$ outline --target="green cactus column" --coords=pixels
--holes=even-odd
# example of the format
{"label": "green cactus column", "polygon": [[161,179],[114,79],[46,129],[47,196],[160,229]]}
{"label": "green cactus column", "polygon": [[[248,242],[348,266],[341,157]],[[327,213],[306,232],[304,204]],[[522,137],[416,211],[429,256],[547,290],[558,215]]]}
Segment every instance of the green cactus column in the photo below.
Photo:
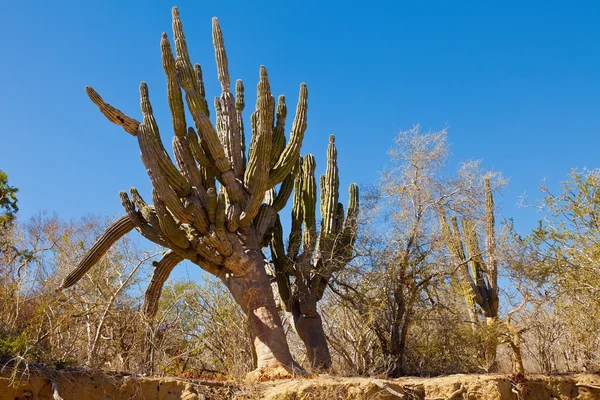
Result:
{"label": "green cactus column", "polygon": [[[142,159],[152,184],[152,204],[147,203],[133,187],[129,194],[121,191],[120,198],[126,214],[114,223],[89,251],[79,264],[63,281],[62,288],[71,287],[91,269],[117,240],[135,228],[147,239],[168,249],[161,260],[154,264],[154,273],[145,295],[144,312],[150,320],[156,315],[163,286],[173,269],[183,260],[191,261],[222,280],[247,315],[255,346],[259,368],[282,366],[291,371],[294,367],[266,271],[262,248],[267,245],[275,224],[277,212],[285,206],[291,192],[306,126],[308,93],[305,84],[301,85],[295,116],[287,145],[284,133],[287,109],[282,95],[275,115],[275,105],[266,68],[260,67],[256,107],[252,116],[251,146],[246,153],[243,119],[244,101],[244,85],[238,79],[233,96],[222,32],[216,17],[212,22],[214,47],[221,93],[215,100],[216,128],[210,120],[201,67],[191,63],[178,10],[173,8],[173,30],[175,55],[166,33],[161,37],[162,64],[166,77],[168,102],[172,117],[174,163],[165,150],[153,112],[148,86],[142,81],[140,88],[141,122],[106,103],[94,89],[86,87],[89,97],[105,116],[138,140]],[[279,194],[273,195],[279,184]],[[188,112],[192,120],[186,121]]]}
{"label": "green cactus column", "polygon": [[313,369],[320,370],[328,369],[331,365],[331,359],[317,304],[322,297],[332,275],[346,266],[353,256],[353,247],[356,236],[359,201],[358,185],[352,184],[349,189],[349,200],[348,209],[345,215],[343,205],[338,202],[339,194],[339,184],[335,138],[331,134],[327,154],[327,164],[326,173],[320,179],[320,194],[321,230],[317,233],[316,219],[317,187],[315,177],[315,159],[310,153],[301,160],[300,173],[295,177],[292,216],[292,224],[286,253],[284,245],[282,228],[278,218],[277,219],[270,245],[281,304],[288,315],[290,315],[296,331],[305,345],[308,359]]}
{"label": "green cactus column", "polygon": [[[486,319],[487,330],[493,335],[498,316],[499,302],[497,277],[498,269],[496,250],[494,206],[493,196],[489,177],[484,177],[485,195],[485,249],[481,250],[478,236],[473,221],[463,218],[462,225],[462,236],[457,218],[453,216],[449,225],[445,211],[439,210],[441,232],[447,247],[457,268],[464,296],[468,306],[473,329],[477,330],[478,322],[475,306],[479,307]],[[497,338],[489,337],[487,346],[486,355],[488,367],[492,371],[495,367]]]}

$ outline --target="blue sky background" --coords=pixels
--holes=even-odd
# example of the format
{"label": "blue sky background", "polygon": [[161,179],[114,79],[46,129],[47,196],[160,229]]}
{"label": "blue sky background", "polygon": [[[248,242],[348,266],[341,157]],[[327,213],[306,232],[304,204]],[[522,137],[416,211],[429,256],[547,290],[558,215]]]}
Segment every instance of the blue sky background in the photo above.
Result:
{"label": "blue sky background", "polygon": [[245,80],[248,107],[253,105],[260,64],[267,65],[274,94],[286,94],[289,109],[294,111],[300,82],[306,82],[309,89],[309,123],[302,153],[315,153],[319,174],[323,171],[328,134],[337,135],[342,189],[351,183],[368,184],[376,181],[388,158],[386,152],[397,132],[419,122],[425,130],[448,127],[453,167],[464,159],[481,158],[483,168],[502,171],[512,182],[499,199],[504,217],[514,217],[518,229],[525,234],[539,217],[533,210],[516,208],[520,195],[526,192],[531,200],[540,196],[535,186],[546,176],[554,186],[574,167],[598,168],[600,137],[600,3],[593,1],[485,1],[293,2],[201,1],[59,1],[3,1],[0,24],[5,29],[0,72],[0,131],[2,147],[0,167],[8,173],[11,184],[20,188],[19,201],[21,219],[44,209],[68,218],[90,213],[122,214],[117,191],[135,186],[149,199],[150,183],[139,157],[137,141],[103,117],[85,95],[84,85],[92,85],[105,99],[133,117],[140,118],[138,84],[146,80],[164,139],[172,136],[159,48],[161,32],[171,33],[171,5],[179,6],[193,62],[202,64],[209,98],[219,94],[211,35],[211,16],[218,16],[224,33],[232,77]]}

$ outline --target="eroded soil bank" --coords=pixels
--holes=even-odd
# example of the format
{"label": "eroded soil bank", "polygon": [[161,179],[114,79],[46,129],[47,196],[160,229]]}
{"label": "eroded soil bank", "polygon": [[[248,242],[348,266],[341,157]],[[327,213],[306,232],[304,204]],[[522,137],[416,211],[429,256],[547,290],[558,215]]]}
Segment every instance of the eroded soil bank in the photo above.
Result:
{"label": "eroded soil bank", "polygon": [[583,400],[600,399],[600,376],[585,374],[562,376],[529,376],[523,388],[505,375],[456,375],[432,378],[404,378],[393,380],[366,378],[345,378],[322,375],[308,379],[291,379],[259,383],[241,384],[187,380],[171,378],[143,377],[118,373],[91,373],[79,371],[31,371],[27,374],[19,373],[10,377],[11,371],[5,371],[0,378],[0,400],[58,400],[58,395],[64,400],[107,400],[152,399],[156,400],[249,399],[293,400],[308,399],[418,399],[422,400],[475,399],[495,400],[500,399],[578,399]]}

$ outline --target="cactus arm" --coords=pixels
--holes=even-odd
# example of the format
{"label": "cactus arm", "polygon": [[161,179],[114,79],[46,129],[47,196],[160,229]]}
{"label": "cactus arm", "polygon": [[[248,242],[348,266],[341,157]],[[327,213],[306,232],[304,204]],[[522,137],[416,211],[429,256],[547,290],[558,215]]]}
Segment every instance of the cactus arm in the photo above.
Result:
{"label": "cactus arm", "polygon": [[287,203],[293,191],[295,182],[296,175],[299,173],[301,162],[300,156],[295,166],[281,184],[277,193],[271,204],[277,212],[281,211]]}
{"label": "cactus arm", "polygon": [[451,217],[451,232],[457,253],[462,261],[459,270],[463,276],[463,280],[471,291],[474,298],[475,302],[483,307],[485,302],[481,292],[475,281],[473,276],[469,272],[469,267],[467,261],[467,257],[464,251],[464,246],[461,237],[460,230],[456,216]]}
{"label": "cactus arm", "polygon": [[126,191],[121,191],[119,194],[122,205],[134,226],[141,234],[149,240],[162,246],[167,246],[170,244],[162,238],[156,226],[150,226],[140,213],[135,210],[135,207],[127,195]]}
{"label": "cactus arm", "polygon": [[189,184],[177,169],[170,159],[163,146],[160,136],[158,126],[155,120],[149,98],[148,88],[145,82],[140,83],[140,102],[141,108],[144,118],[143,124],[148,132],[147,139],[148,150],[151,152],[157,167],[168,183],[175,191],[179,197],[186,197],[190,192],[191,188]]}
{"label": "cactus arm", "polygon": [[200,107],[205,113],[207,117],[210,117],[210,113],[207,101],[206,102],[206,97],[202,71],[200,64],[194,64],[194,76],[196,84],[198,91],[198,95],[200,103]]}
{"label": "cactus arm", "polygon": [[204,179],[202,172],[199,170],[194,157],[187,137],[174,136],[172,142],[173,150],[176,162],[184,178],[197,192],[203,204],[206,204],[206,191],[203,185]]}
{"label": "cactus arm", "polygon": [[226,212],[227,203],[226,205],[226,197],[224,193],[218,193],[217,200],[215,216],[215,224],[217,232],[224,232],[225,228]]}
{"label": "cactus arm", "polygon": [[489,295],[490,307],[490,317],[494,318],[498,316],[499,301],[497,276],[498,274],[498,263],[496,251],[496,242],[494,224],[495,226],[494,207],[494,201],[489,177],[484,178],[486,200],[485,205],[485,219],[486,241],[486,248],[488,272],[487,273],[490,291]]}
{"label": "cactus arm", "polygon": [[487,293],[487,286],[484,278],[485,264],[483,260],[482,253],[479,247],[479,242],[473,222],[467,219],[463,219],[462,223],[465,240],[465,246],[468,254],[471,261],[469,262],[471,270],[471,273],[475,280],[478,288],[483,297],[486,297]]}
{"label": "cactus arm", "polygon": [[273,102],[266,68],[261,65],[260,72],[260,80],[257,88],[258,96],[257,102],[258,122],[257,136],[252,138],[254,145],[251,149],[244,178],[246,189],[250,194],[250,198],[247,203],[245,208],[240,217],[240,226],[245,226],[249,225],[257,214],[260,206],[268,189],[269,171],[269,158],[271,150],[272,138],[273,116],[271,112]]}
{"label": "cactus arm", "polygon": [[458,269],[458,272],[461,278],[465,297],[468,303],[471,304],[475,302],[478,304],[482,304],[483,300],[480,295],[476,285],[473,279],[469,273],[469,268],[467,264],[467,260],[464,252],[464,248],[460,236],[460,232],[458,227],[458,223],[455,217],[452,218],[452,228],[448,222],[444,211],[440,209],[439,211],[440,225],[442,233],[442,236],[451,255]]}
{"label": "cactus arm", "polygon": [[[315,249],[317,240],[316,225],[316,204],[317,190],[315,178],[315,170],[316,164],[313,154],[307,154],[304,158],[302,165],[302,172],[303,176],[302,183],[302,201],[303,213],[302,211],[304,225],[303,240],[302,244],[304,257],[310,259]],[[308,262],[301,263],[303,267],[308,266]]]}
{"label": "cactus arm", "polygon": [[135,187],[130,188],[130,192],[134,204],[139,210],[142,215],[143,219],[147,221],[154,227],[160,226],[157,218],[156,213],[153,206],[147,204],[141,196]]}
{"label": "cactus arm", "polygon": [[485,221],[487,262],[489,269],[489,282],[491,289],[497,292],[498,288],[497,283],[497,274],[498,268],[496,254],[496,246],[495,231],[494,227],[495,223],[494,210],[494,203],[490,181],[489,177],[484,178],[485,192]]}
{"label": "cactus arm", "polygon": [[203,185],[206,189],[211,188],[215,188],[215,181],[214,183],[215,176],[220,182],[220,172],[215,168],[213,163],[208,157],[202,147],[195,131],[192,127],[189,127],[187,134],[187,141],[193,156],[199,165],[198,168],[203,178]]}
{"label": "cactus arm", "polygon": [[269,177],[269,183],[268,188],[273,187],[282,182],[292,169],[297,159],[300,155],[300,151],[307,124],[308,93],[306,85],[302,82],[300,89],[298,103],[289,141],[279,157],[276,163],[271,169]]}
{"label": "cactus arm", "polygon": [[303,175],[302,170],[304,167],[301,162],[299,174],[297,173],[294,184],[294,191],[292,205],[292,215],[291,228],[288,241],[288,249],[287,254],[289,259],[295,260],[298,255],[302,239],[303,219],[303,194],[302,190],[303,184]]}
{"label": "cactus arm", "polygon": [[276,210],[269,204],[264,203],[260,205],[259,211],[257,215],[254,220],[254,225],[256,233],[259,243],[260,247],[268,246],[275,221],[275,218],[277,214]]}
{"label": "cactus arm", "polygon": [[147,318],[152,319],[157,315],[160,297],[162,293],[163,287],[173,269],[184,259],[172,250],[168,250],[159,262],[153,262],[154,270],[151,280],[146,290],[144,298],[143,310],[144,314]]}
{"label": "cactus arm", "polygon": [[270,246],[273,264],[275,268],[275,275],[278,289],[283,306],[285,311],[291,312],[292,306],[291,301],[292,301],[290,281],[290,275],[293,275],[293,267],[285,252],[283,240],[283,230],[278,215],[274,218],[276,219],[272,237],[271,236]]}
{"label": "cactus arm", "polygon": [[211,157],[215,162],[216,166],[220,172],[224,172],[230,169],[228,161],[225,156],[225,152],[216,132],[209,119],[201,99],[203,98],[200,93],[197,80],[190,60],[183,28],[177,8],[173,8],[172,14],[173,20],[173,30],[176,52],[176,68],[178,77],[181,85],[186,93],[186,100],[197,130],[203,141],[206,141]]}
{"label": "cactus arm", "polygon": [[344,237],[348,238],[349,245],[354,245],[357,233],[357,223],[360,204],[359,195],[359,190],[358,186],[354,183],[349,186],[349,199],[348,208],[346,213],[346,217],[344,223]]}
{"label": "cactus arm", "polygon": [[161,48],[163,68],[167,81],[167,88],[168,102],[172,117],[173,129],[176,137],[184,137],[186,134],[187,125],[186,124],[185,113],[181,90],[178,82],[174,56],[168,39],[166,33],[163,33],[161,39]]}
{"label": "cactus arm", "polygon": [[327,165],[324,182],[324,186],[321,187],[322,196],[321,210],[323,222],[323,226],[321,234],[324,238],[327,238],[336,232],[336,219],[337,213],[336,208],[338,203],[339,193],[339,180],[337,162],[337,150],[335,146],[335,139],[334,135],[330,135],[328,148],[327,151]]}
{"label": "cactus arm", "polygon": [[159,197],[157,192],[154,188],[152,191],[152,197],[159,223],[160,228],[165,237],[169,239],[174,245],[183,249],[189,248],[190,244],[184,232],[180,228],[168,210],[164,202]]}
{"label": "cactus arm", "polygon": [[208,197],[207,206],[207,211],[209,220],[211,224],[214,224],[216,220],[217,198],[216,190],[212,188],[210,188],[207,192]]}
{"label": "cactus arm", "polygon": [[186,93],[186,101],[204,150],[209,159],[213,160],[214,164],[221,175],[221,181],[227,190],[228,196],[235,203],[245,206],[245,199],[243,191],[243,187],[236,178],[225,152],[224,148],[215,129],[212,124],[205,109],[205,101],[198,87],[199,85],[190,61],[182,25],[177,8],[173,8],[173,28],[175,43],[176,55],[177,55],[175,63],[180,84]]}
{"label": "cactus arm", "polygon": [[128,116],[119,110],[109,104],[104,102],[101,96],[90,86],[86,86],[86,93],[93,103],[98,106],[103,115],[112,123],[122,126],[125,131],[133,136],[137,136],[137,129],[140,124],[140,122]]}
{"label": "cactus arm", "polygon": [[224,44],[223,35],[217,18],[213,18],[212,23],[213,41],[218,74],[218,78],[221,84],[222,92],[220,100],[221,106],[221,120],[223,135],[223,140],[225,152],[231,166],[235,174],[236,178],[241,179],[244,173],[244,167],[242,157],[240,133],[236,108],[235,101],[230,89],[230,78],[228,68],[228,62]]}
{"label": "cactus arm", "polygon": [[60,288],[67,288],[77,283],[108,251],[114,243],[135,228],[135,226],[128,215],[124,215],[111,224],[101,236],[88,251],[84,257],[79,263],[76,268],[65,277]]}
{"label": "cactus arm", "polygon": [[272,150],[270,160],[270,168],[274,167],[282,153],[286,143],[285,132],[285,125],[287,114],[287,107],[285,101],[285,96],[281,95],[278,98],[276,113],[276,121],[275,125],[273,129],[272,146]]}
{"label": "cactus arm", "polygon": [[226,211],[226,227],[229,232],[234,232],[238,229],[239,225],[239,219],[241,212],[240,208],[234,204],[229,204]]}
{"label": "cactus arm", "polygon": [[236,99],[235,103],[236,113],[240,135],[239,134],[240,142],[240,149],[243,169],[245,170],[247,161],[246,162],[245,143],[245,138],[243,118],[242,114],[245,107],[244,90],[244,86],[242,80],[238,79],[236,82],[236,94],[235,92]]}
{"label": "cactus arm", "polygon": [[181,221],[186,223],[190,223],[194,220],[187,212],[181,203],[180,198],[169,184],[167,179],[157,162],[152,146],[151,134],[149,130],[143,123],[138,128],[138,142],[141,152],[141,157],[153,186],[158,192],[159,197],[164,201],[172,214]]}
{"label": "cactus arm", "polygon": [[224,139],[224,132],[222,114],[222,110],[221,103],[219,97],[214,97],[214,101],[213,104],[215,109],[216,127],[217,133],[219,137],[219,138],[223,143]]}

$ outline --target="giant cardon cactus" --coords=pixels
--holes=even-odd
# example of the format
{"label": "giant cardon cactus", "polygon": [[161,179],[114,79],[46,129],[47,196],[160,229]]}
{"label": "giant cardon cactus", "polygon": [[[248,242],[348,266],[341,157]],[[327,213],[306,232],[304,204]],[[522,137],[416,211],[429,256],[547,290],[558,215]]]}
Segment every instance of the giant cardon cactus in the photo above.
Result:
{"label": "giant cardon cactus", "polygon": [[[153,277],[146,292],[144,310],[150,318],[156,313],[163,284],[175,266],[183,260],[189,260],[222,280],[247,316],[260,368],[280,365],[291,368],[293,363],[273,296],[261,249],[269,243],[277,210],[283,208],[290,195],[306,125],[307,111],[307,87],[301,84],[296,113],[288,143],[284,134],[285,112],[275,113],[275,102],[271,92],[266,68],[261,67],[256,108],[251,117],[252,134],[249,151],[245,151],[244,125],[242,115],[245,106],[243,82],[237,80],[233,96],[222,34],[217,18],[213,19],[213,38],[218,74],[222,92],[216,100],[216,128],[211,124],[200,66],[191,63],[177,8],[172,9],[175,57],[168,36],[164,33],[161,41],[162,61],[167,83],[168,102],[172,116],[174,164],[163,146],[151,104],[147,85],[142,82],[140,88],[142,123],[106,103],[91,87],[86,88],[88,95],[110,121],[121,126],[138,140],[142,159],[152,183],[152,205],[146,202],[133,187],[129,195],[121,191],[120,198],[126,214],[113,223],[62,283],[63,289],[74,285],[108,250],[113,243],[133,229],[137,229],[144,237],[159,245],[169,249],[155,266]],[[188,128],[185,104],[195,126]],[[285,99],[280,96],[278,110],[285,110]],[[264,202],[266,193],[270,194],[271,202]],[[278,195],[274,189],[281,183]]]}
{"label": "giant cardon cactus", "polygon": [[[468,305],[472,325],[475,329],[478,319],[475,307],[478,306],[483,313],[489,326],[493,326],[498,316],[499,301],[497,275],[498,277],[498,262],[496,252],[495,221],[494,212],[494,202],[490,180],[488,176],[484,179],[485,193],[485,247],[483,251],[480,247],[480,243],[474,223],[465,217],[462,221],[462,236],[457,217],[453,216],[449,225],[444,211],[440,209],[440,223],[443,238],[456,266],[465,298]],[[491,366],[495,364],[496,346],[493,339],[487,350],[487,363]]]}
{"label": "giant cardon cactus", "polygon": [[331,134],[327,154],[327,162],[326,173],[320,177],[320,211],[322,219],[320,231],[317,235],[316,216],[317,192],[315,177],[315,158],[309,154],[304,157],[294,183],[294,188],[291,230],[286,253],[284,246],[282,228],[278,216],[271,242],[271,250],[279,294],[282,306],[292,321],[296,330],[306,347],[308,359],[314,369],[326,369],[331,365],[331,359],[317,306],[333,274],[346,266],[353,256],[353,246],[355,242],[359,207],[359,193],[357,184],[350,185],[348,210],[344,216],[344,206],[339,201],[339,183],[337,161],[337,153],[334,136]]}

